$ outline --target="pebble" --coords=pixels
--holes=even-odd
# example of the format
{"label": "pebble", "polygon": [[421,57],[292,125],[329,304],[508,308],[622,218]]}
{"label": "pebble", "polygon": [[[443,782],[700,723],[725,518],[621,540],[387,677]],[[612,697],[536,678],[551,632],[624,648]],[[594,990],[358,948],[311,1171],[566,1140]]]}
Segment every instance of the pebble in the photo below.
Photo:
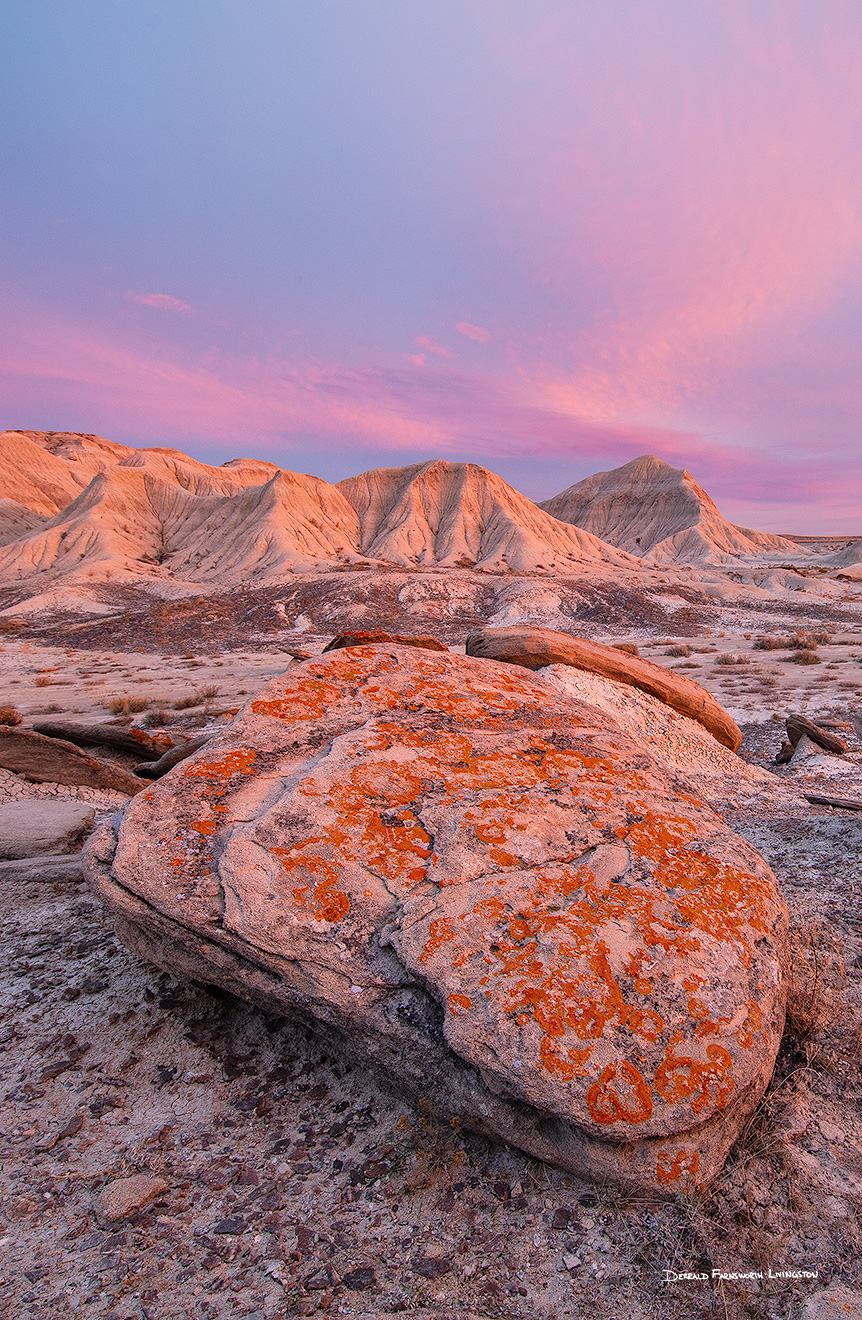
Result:
{"label": "pebble", "polygon": [[141,1174],[116,1180],[107,1185],[99,1195],[96,1205],[97,1218],[109,1222],[117,1222],[140,1210],[168,1189],[168,1185],[162,1178]]}

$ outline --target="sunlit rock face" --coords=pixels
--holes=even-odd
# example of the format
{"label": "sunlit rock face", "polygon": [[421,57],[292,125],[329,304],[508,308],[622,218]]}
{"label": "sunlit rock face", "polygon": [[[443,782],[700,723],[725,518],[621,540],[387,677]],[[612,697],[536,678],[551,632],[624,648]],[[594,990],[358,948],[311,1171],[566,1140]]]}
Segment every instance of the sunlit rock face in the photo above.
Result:
{"label": "sunlit rock face", "polygon": [[438,1112],[579,1174],[671,1189],[702,1183],[714,1175],[769,1080],[783,1024],[787,935],[786,908],[764,860],[599,709],[555,694],[528,673],[493,661],[386,644],[341,649],[291,668],[246,705],[228,729],[129,805],[119,824],[95,835],[86,855],[89,878],[117,918],[119,932],[134,950],[173,971],[223,986],[266,1007],[311,1020],[384,1078]]}

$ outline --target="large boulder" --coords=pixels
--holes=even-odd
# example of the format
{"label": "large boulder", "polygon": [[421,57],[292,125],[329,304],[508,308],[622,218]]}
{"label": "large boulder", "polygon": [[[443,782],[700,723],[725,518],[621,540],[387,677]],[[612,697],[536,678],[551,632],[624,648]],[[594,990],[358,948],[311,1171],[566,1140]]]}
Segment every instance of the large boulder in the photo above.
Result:
{"label": "large boulder", "polygon": [[537,670],[551,665],[564,664],[631,686],[650,694],[684,715],[699,722],[721,743],[736,752],[742,743],[741,730],[713,696],[697,682],[652,662],[605,645],[555,630],[531,626],[484,628],[468,634],[466,645],[467,654]]}
{"label": "large boulder", "polygon": [[458,655],[381,645],[341,649],[292,667],[249,701],[229,728],[130,803],[123,816],[94,834],[84,854],[87,878],[114,914],[118,932],[132,950],[173,972],[220,985],[272,1011],[299,1015],[436,1112],[580,1174],[675,1190],[712,1178],[772,1074],[784,1017],[788,917],[773,876],[760,855],[699,800],[678,791],[670,774],[602,711],[555,693],[521,669]]}

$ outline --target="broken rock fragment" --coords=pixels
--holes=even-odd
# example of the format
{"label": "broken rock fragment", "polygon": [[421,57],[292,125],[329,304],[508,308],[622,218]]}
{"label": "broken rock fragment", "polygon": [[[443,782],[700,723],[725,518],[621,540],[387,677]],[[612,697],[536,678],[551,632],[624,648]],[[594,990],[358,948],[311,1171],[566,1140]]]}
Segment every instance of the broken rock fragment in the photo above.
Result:
{"label": "broken rock fragment", "polygon": [[524,625],[504,628],[487,627],[469,634],[466,643],[467,654],[537,670],[550,665],[563,664],[597,674],[648,693],[684,715],[699,722],[723,745],[737,752],[742,742],[742,731],[711,694],[697,682],[653,662],[621,650],[555,630]]}
{"label": "broken rock fragment", "polygon": [[395,645],[344,648],[293,667],[250,700],[231,725],[94,835],[84,853],[88,879],[114,914],[118,932],[132,950],[173,972],[222,986],[272,1011],[300,1015],[414,1098],[424,1097],[435,1112],[581,1175],[673,1190],[709,1181],[756,1104],[771,1074],[784,1018],[787,918],[774,878],[758,852],[697,799],[679,792],[671,775],[603,711],[561,695],[514,666]]}
{"label": "broken rock fragment", "polygon": [[120,766],[91,756],[70,742],[22,729],[0,727],[0,768],[9,770],[32,782],[40,783],[45,782],[116,790],[129,794],[135,794],[141,786],[132,774]]}

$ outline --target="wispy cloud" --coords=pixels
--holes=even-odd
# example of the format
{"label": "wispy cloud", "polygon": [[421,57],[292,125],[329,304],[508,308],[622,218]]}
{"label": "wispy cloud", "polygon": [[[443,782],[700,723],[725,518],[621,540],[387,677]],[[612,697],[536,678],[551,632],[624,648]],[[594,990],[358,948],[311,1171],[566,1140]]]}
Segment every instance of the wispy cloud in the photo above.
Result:
{"label": "wispy cloud", "polygon": [[141,305],[174,312],[187,313],[192,313],[193,308],[184,302],[170,295],[157,293],[142,294],[142,293],[128,292],[126,296],[129,300]]}
{"label": "wispy cloud", "polygon": [[487,344],[492,341],[492,336],[490,332],[482,327],[465,321],[461,321],[455,324],[455,329],[464,336],[480,344]]}
{"label": "wispy cloud", "polygon": [[450,349],[440,344],[431,336],[422,334],[415,337],[415,343],[427,351],[446,359],[454,359],[454,354]]}

